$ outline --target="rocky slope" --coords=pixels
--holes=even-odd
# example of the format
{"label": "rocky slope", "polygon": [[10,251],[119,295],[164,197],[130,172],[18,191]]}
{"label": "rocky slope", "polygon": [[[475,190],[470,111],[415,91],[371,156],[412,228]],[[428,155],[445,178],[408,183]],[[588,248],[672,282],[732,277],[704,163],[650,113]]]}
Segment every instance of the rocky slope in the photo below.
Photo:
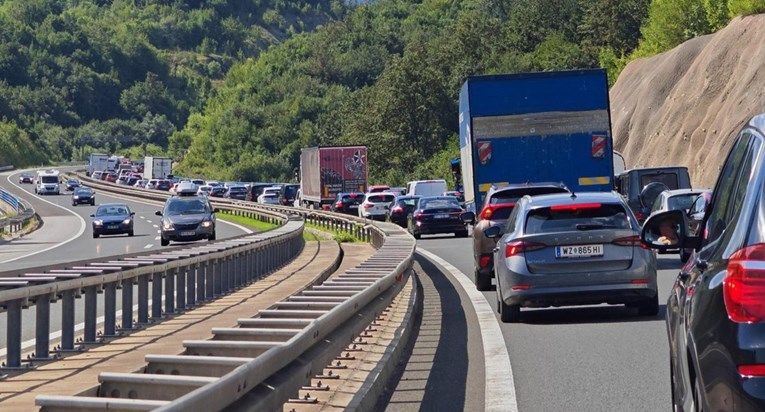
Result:
{"label": "rocky slope", "polygon": [[725,28],[714,34],[696,38],[660,55],[634,61],[625,68],[610,91],[612,122],[615,148],[624,154],[628,168],[671,165],[688,166],[694,187],[712,187],[737,131],[752,115],[765,112],[765,29],[765,14],[736,18]]}

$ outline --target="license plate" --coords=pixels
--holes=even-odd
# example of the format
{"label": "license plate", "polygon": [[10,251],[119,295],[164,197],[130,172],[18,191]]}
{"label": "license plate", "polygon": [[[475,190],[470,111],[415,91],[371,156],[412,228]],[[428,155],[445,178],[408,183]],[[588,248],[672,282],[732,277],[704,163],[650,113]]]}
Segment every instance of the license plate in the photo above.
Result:
{"label": "license plate", "polygon": [[109,225],[108,224],[107,229],[118,229],[119,226],[117,225]]}
{"label": "license plate", "polygon": [[591,245],[558,246],[556,248],[556,258],[582,257],[586,257],[603,256],[603,244],[593,244]]}
{"label": "license plate", "polygon": [[350,205],[349,208],[352,209],[358,209],[358,205]]}
{"label": "license plate", "polygon": [[450,215],[448,214],[437,214],[433,216],[435,217],[433,218],[438,219],[446,219],[450,217]]}
{"label": "license plate", "polygon": [[180,233],[181,236],[194,236],[195,234],[195,232],[191,231],[185,231]]}

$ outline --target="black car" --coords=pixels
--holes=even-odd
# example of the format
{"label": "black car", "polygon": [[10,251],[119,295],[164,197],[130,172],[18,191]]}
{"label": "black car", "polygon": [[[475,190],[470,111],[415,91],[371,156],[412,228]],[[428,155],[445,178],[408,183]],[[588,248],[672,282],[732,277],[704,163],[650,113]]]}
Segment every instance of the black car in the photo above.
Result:
{"label": "black car", "polygon": [[222,186],[213,186],[215,187],[211,187],[208,193],[209,198],[210,197],[214,197],[223,198],[226,192],[226,188]]}
{"label": "black car", "polygon": [[168,199],[162,211],[157,211],[156,215],[161,216],[160,230],[161,234],[161,245],[166,246],[172,241],[192,241],[204,239],[216,240],[216,221],[215,214],[218,210],[213,208],[205,196],[193,195],[195,196],[176,196]]}
{"label": "black car", "polygon": [[248,191],[246,186],[229,186],[224,195],[225,198],[242,200],[246,199]]}
{"label": "black car", "polygon": [[134,236],[134,226],[133,217],[135,213],[131,212],[127,204],[116,203],[100,205],[94,214],[90,215],[93,219],[92,224],[93,234],[93,238],[97,238],[102,235],[111,234],[122,234],[126,233],[130,236]]}
{"label": "black car", "polygon": [[168,180],[158,180],[153,188],[157,190],[168,191],[172,188],[172,183]]}
{"label": "black car", "polygon": [[293,206],[296,196],[297,192],[300,187],[300,184],[283,184],[279,193],[279,201],[280,205],[287,206]]}
{"label": "black car", "polygon": [[19,177],[19,182],[20,184],[27,183],[33,184],[34,182],[34,175],[30,173],[21,173]]}
{"label": "black car", "polygon": [[68,191],[72,191],[76,188],[80,186],[80,184],[79,180],[75,179],[67,179],[65,186],[66,190]]}
{"label": "black car", "polygon": [[429,197],[420,197],[417,202],[412,211],[408,216],[407,225],[409,232],[418,240],[422,234],[454,233],[458,237],[468,237],[468,230],[466,224],[460,219],[464,211],[455,197],[449,196],[431,196]]}
{"label": "black car", "polygon": [[[615,180],[615,188],[625,199],[635,215],[639,223],[642,223],[648,216],[655,197],[663,190],[690,189],[691,183],[687,167],[671,167],[641,168],[627,170],[618,175]],[[641,195],[652,183],[660,183],[663,187],[645,202]]]}
{"label": "black car", "polygon": [[265,183],[252,183],[248,188],[246,195],[245,200],[253,202],[257,202],[258,197],[262,194],[265,188],[273,187],[275,184]]}
{"label": "black car", "polygon": [[79,204],[86,204],[95,205],[95,192],[90,188],[81,186],[74,189],[72,196],[72,206],[76,206]]}
{"label": "black car", "polygon": [[386,221],[394,223],[406,228],[407,226],[407,218],[414,208],[420,196],[407,196],[405,195],[396,197],[391,207],[387,212]]}
{"label": "black car", "polygon": [[341,192],[336,195],[335,199],[330,206],[330,210],[333,212],[351,214],[355,216],[358,214],[359,205],[363,202],[365,197],[364,193],[356,192]]}
{"label": "black car", "polygon": [[660,229],[669,221],[676,230],[677,246],[691,248],[694,252],[676,278],[667,303],[666,320],[669,341],[672,400],[675,411],[760,411],[765,410],[765,299],[765,221],[762,217],[765,204],[765,113],[752,118],[736,137],[724,163],[703,218],[695,235],[688,232],[688,215],[683,209],[658,213],[645,221],[640,240],[646,246],[660,251],[671,246],[658,244]]}

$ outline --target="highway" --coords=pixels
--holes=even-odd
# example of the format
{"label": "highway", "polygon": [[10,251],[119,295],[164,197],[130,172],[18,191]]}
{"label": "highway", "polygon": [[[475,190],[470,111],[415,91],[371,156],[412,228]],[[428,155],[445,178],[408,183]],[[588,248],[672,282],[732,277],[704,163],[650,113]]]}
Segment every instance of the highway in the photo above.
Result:
{"label": "highway", "polygon": [[[135,215],[135,236],[119,235],[106,235],[96,239],[92,238],[91,215],[97,207],[86,205],[71,206],[71,192],[63,192],[58,196],[53,195],[39,196],[34,194],[34,186],[30,184],[18,184],[18,171],[12,173],[0,175],[0,181],[5,189],[28,202],[42,218],[44,223],[40,229],[14,241],[0,245],[0,277],[6,272],[22,269],[95,258],[116,257],[133,253],[162,249],[159,240],[159,217],[154,214],[163,207],[160,203],[96,193],[96,205],[114,202],[127,203]],[[21,334],[25,349],[33,346],[35,318],[34,306],[23,312],[23,323],[25,327]],[[252,231],[240,226],[218,219],[217,234],[218,240],[233,237]],[[52,339],[58,338],[61,319],[59,303],[51,304],[51,321]],[[84,299],[76,299],[76,321],[79,330],[84,320]],[[98,294],[98,317],[103,315],[103,294]],[[0,336],[0,357],[4,356],[6,344],[3,332]],[[0,330],[6,331],[6,315],[3,311],[0,315]],[[117,307],[121,307],[121,294],[117,294]],[[170,248],[183,243],[171,243]]]}
{"label": "highway", "polygon": [[[663,314],[668,294],[681,265],[677,255],[659,255],[660,316],[656,317],[640,317],[621,306],[606,305],[522,310],[522,323],[503,324],[496,313],[496,295],[494,291],[480,292],[492,311],[508,354],[512,372],[508,377],[514,381],[514,402],[519,411],[563,411],[666,410],[671,407],[667,340]],[[441,330],[437,345],[420,345],[430,349],[431,372],[418,387],[415,373],[422,361],[421,350],[416,349],[404,368],[413,372],[400,371],[398,383],[388,385],[397,389],[386,398],[380,409],[393,411],[438,408],[442,410],[472,410],[492,400],[482,396],[490,385],[508,386],[508,378],[491,381],[485,378],[501,359],[484,356],[484,339],[492,334],[482,333],[475,313],[482,308],[473,307],[462,284],[472,287],[472,239],[456,239],[450,236],[425,237],[417,243],[418,249],[431,252],[461,273],[450,273],[438,264],[418,259],[423,270],[417,273],[422,281],[425,301],[421,329],[431,331],[433,323],[440,323]],[[418,400],[413,398],[413,387],[427,388]],[[420,335],[415,347],[428,339],[426,333]]]}

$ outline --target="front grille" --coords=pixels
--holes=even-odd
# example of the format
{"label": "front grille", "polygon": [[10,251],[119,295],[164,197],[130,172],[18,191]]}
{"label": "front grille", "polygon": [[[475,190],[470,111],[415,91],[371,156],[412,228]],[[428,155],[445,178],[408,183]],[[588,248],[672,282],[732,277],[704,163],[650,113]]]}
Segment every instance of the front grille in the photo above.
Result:
{"label": "front grille", "polygon": [[197,228],[198,224],[174,224],[174,228],[177,230],[194,230]]}

